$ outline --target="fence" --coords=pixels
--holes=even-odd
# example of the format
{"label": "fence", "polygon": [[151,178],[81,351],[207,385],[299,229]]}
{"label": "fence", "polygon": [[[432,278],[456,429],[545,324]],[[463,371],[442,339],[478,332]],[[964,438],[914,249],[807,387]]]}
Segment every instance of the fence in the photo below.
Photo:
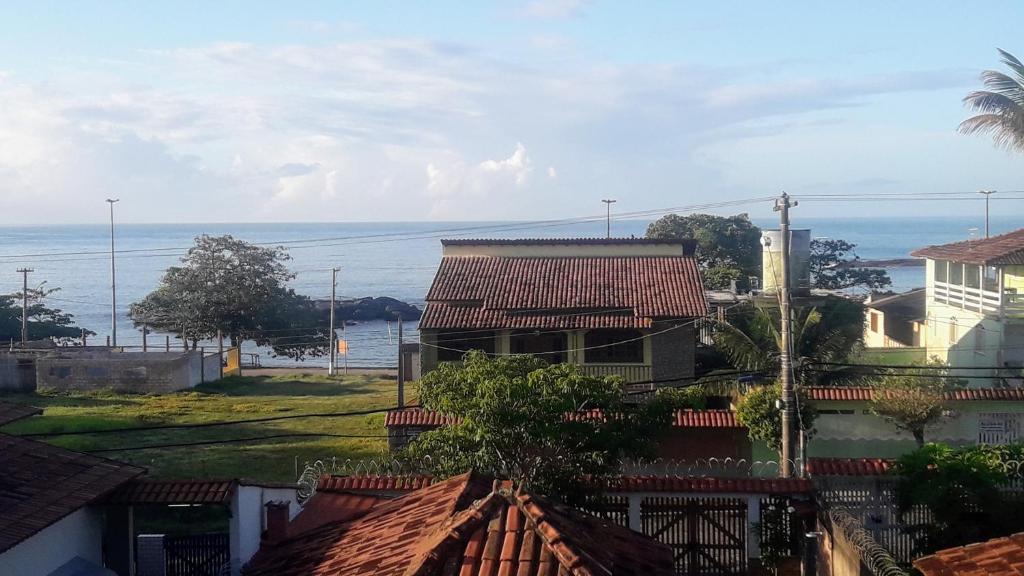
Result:
{"label": "fence", "polygon": [[225,565],[230,563],[229,535],[225,533],[178,536],[164,536],[165,576],[220,576]]}

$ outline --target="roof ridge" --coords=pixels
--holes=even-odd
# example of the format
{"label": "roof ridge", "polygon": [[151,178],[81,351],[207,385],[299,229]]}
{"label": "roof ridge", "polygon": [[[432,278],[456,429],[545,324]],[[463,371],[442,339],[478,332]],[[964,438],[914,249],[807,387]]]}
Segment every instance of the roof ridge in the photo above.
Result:
{"label": "roof ridge", "polygon": [[[551,516],[541,507],[537,497],[526,491],[518,491],[505,496],[509,503],[514,504],[525,517],[527,527],[531,527],[544,544],[567,570],[571,573],[578,576],[596,576],[591,564],[585,560],[591,558],[590,554],[576,546],[572,546],[559,529],[549,520]],[[600,562],[594,562],[599,566]]]}
{"label": "roof ridge", "polygon": [[443,562],[448,551],[453,547],[471,537],[473,533],[487,517],[495,503],[501,500],[501,495],[493,489],[488,494],[472,503],[469,508],[457,512],[430,536],[431,541],[437,538],[436,542],[428,546],[422,553],[419,559],[412,562],[406,572],[406,576],[417,576],[433,574],[438,565]]}

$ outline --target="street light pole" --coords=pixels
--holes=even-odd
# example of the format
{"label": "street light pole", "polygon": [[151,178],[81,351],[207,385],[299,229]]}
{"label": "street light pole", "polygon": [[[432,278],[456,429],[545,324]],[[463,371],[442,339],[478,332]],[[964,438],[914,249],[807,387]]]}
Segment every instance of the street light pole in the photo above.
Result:
{"label": "street light pole", "polygon": [[340,269],[338,266],[331,269],[332,275],[332,287],[330,307],[330,360],[328,374],[335,375],[336,355],[336,347],[335,342],[336,338],[335,331],[335,310],[337,274]]}
{"label": "street light pole", "polygon": [[110,262],[111,284],[111,345],[117,347],[117,334],[116,287],[115,258],[114,227],[114,205],[120,199],[108,199],[105,200],[109,204],[110,212]]}
{"label": "street light pole", "polygon": [[990,234],[989,221],[989,204],[990,196],[996,192],[995,190],[989,190],[987,191],[983,190],[978,193],[985,195],[985,237],[988,238]]}
{"label": "street light pole", "polygon": [[28,305],[28,294],[27,290],[28,284],[27,280],[29,272],[30,273],[35,271],[29,268],[21,268],[16,271],[23,275],[22,309],[21,336],[21,342],[23,347],[26,346],[28,339],[27,319]]}
{"label": "street light pole", "polygon": [[603,199],[602,202],[606,204],[606,238],[610,238],[610,211],[611,205],[617,201],[614,199]]}

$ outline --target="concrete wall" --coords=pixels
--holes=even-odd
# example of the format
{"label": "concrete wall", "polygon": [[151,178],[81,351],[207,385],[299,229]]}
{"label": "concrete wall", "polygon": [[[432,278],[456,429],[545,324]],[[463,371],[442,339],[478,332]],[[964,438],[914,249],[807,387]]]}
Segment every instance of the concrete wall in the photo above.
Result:
{"label": "concrete wall", "polygon": [[[203,360],[200,352],[88,352],[60,351],[36,360],[36,378],[38,386],[58,390],[88,390],[105,389],[141,393],[164,393],[191,387],[199,383]],[[210,361],[219,366],[219,358],[215,354]],[[214,375],[207,380],[215,379],[218,368],[210,368]]]}
{"label": "concrete wall", "polygon": [[80,557],[98,566],[102,566],[102,538],[103,530],[102,513],[91,507],[84,507],[55,523],[0,555],[0,575],[36,575],[45,576],[76,557]]}
{"label": "concrete wall", "polygon": [[0,353],[0,391],[7,392],[33,392],[36,388],[36,382],[35,359],[38,354],[20,354],[16,352],[10,353]]}
{"label": "concrete wall", "polygon": [[238,575],[241,569],[259,549],[262,533],[266,524],[265,515],[265,504],[274,501],[290,501],[289,515],[292,520],[301,510],[294,488],[254,486],[240,485],[232,497],[230,527],[230,547],[232,570],[232,575]]}
{"label": "concrete wall", "polygon": [[819,522],[818,531],[821,535],[819,542],[819,549],[817,567],[817,576],[867,576],[871,574],[862,563],[859,552],[855,546],[850,542],[838,527],[826,527]]}

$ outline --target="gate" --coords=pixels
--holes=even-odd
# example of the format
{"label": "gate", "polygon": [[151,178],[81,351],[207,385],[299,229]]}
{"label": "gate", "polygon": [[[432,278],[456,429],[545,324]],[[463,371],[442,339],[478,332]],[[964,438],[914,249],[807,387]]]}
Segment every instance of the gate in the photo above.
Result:
{"label": "gate", "polygon": [[164,541],[165,565],[165,576],[218,576],[222,573],[222,569],[230,560],[230,552],[229,535],[223,533],[181,536],[165,536]]}
{"label": "gate", "polygon": [[644,499],[641,505],[641,516],[643,533],[671,547],[674,555],[676,574],[691,576],[737,576],[747,574],[747,503],[745,499],[727,498],[702,498],[657,497]]}

